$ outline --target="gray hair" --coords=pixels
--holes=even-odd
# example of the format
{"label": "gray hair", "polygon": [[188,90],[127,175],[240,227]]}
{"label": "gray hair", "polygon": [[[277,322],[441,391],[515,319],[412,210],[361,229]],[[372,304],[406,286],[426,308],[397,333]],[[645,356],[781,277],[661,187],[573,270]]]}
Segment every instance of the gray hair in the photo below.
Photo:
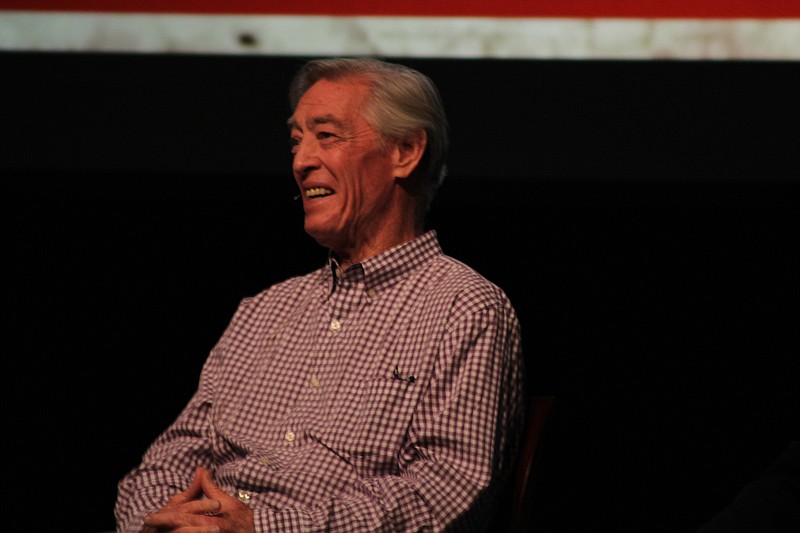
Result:
{"label": "gray hair", "polygon": [[289,102],[293,112],[304,93],[319,80],[337,80],[356,77],[367,79],[372,89],[364,111],[364,117],[384,140],[401,140],[423,129],[427,136],[426,150],[415,173],[420,176],[423,216],[427,211],[446,174],[446,160],[449,144],[447,121],[440,95],[436,86],[427,76],[409,67],[372,58],[335,58],[313,60],[306,63],[294,77],[289,89]]}

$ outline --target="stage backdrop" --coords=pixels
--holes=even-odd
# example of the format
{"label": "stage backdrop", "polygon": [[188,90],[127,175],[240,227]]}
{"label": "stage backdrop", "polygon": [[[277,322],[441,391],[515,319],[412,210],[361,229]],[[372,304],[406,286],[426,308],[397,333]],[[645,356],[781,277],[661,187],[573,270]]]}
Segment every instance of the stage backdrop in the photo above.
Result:
{"label": "stage backdrop", "polygon": [[3,0],[0,4],[0,50],[66,50],[297,55],[373,55],[419,57],[480,58],[667,59],[800,59],[800,3],[795,0],[731,0],[724,2],[708,0],[544,0],[535,2],[462,0],[388,2],[361,0],[283,2],[279,1],[237,0],[226,2],[175,0],[156,1],[80,0],[60,2],[49,0]]}

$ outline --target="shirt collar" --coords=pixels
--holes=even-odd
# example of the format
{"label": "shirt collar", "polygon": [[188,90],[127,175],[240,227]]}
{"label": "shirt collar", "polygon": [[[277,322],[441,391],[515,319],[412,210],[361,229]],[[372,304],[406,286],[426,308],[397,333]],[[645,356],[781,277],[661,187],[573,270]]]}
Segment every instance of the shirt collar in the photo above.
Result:
{"label": "shirt collar", "polygon": [[[348,268],[347,275],[352,275],[354,270],[362,270],[364,278],[364,287],[370,297],[375,296],[430,260],[443,253],[435,230],[430,230],[412,240],[389,249],[379,254],[352,265]],[[342,275],[335,254],[331,251],[328,255],[328,267],[323,269],[324,282],[329,295],[335,287],[337,277]]]}

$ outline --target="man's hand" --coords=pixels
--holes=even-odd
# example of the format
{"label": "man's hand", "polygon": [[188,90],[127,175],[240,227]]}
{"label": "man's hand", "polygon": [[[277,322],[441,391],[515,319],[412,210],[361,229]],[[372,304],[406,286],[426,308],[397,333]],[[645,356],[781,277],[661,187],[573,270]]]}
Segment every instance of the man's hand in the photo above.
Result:
{"label": "man's hand", "polygon": [[191,484],[187,490],[172,497],[162,509],[145,517],[145,528],[142,533],[254,533],[254,522],[252,510],[247,506],[224,492],[212,481],[210,473],[206,469],[199,467]]}

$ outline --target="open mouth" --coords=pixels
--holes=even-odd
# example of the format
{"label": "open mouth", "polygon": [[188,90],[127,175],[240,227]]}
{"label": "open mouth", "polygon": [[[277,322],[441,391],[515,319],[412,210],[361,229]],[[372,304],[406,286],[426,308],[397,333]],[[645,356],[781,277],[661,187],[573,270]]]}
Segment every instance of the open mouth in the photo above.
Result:
{"label": "open mouth", "polygon": [[324,187],[313,187],[305,190],[305,197],[308,199],[313,199],[328,196],[334,194],[334,191],[331,190]]}

